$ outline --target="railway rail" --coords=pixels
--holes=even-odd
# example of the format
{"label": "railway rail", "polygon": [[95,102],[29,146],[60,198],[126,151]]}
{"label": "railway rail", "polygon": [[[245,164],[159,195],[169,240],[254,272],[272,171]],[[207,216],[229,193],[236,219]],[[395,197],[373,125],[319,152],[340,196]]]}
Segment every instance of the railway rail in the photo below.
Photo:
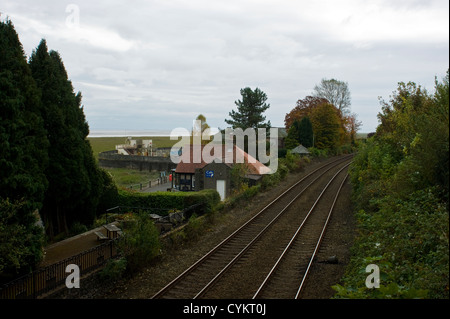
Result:
{"label": "railway rail", "polygon": [[[195,263],[158,292],[151,298],[195,298],[271,298],[282,298],[286,296],[279,293],[276,282],[281,282],[282,287],[297,281],[282,272],[285,267],[292,276],[292,268],[298,273],[300,266],[292,266],[288,260],[294,258],[302,240],[311,241],[311,239],[303,236],[311,226],[319,223],[323,224],[324,217],[311,217],[317,215],[325,215],[317,213],[312,214],[313,210],[323,211],[324,207],[317,209],[318,203],[322,197],[329,193],[328,189],[336,188],[333,182],[339,176],[343,174],[350,163],[352,155],[325,163],[295,183],[261,210],[254,216]],[[315,200],[314,205],[309,211],[304,210]],[[284,252],[284,256],[280,258],[280,251]],[[272,290],[276,290],[274,294],[270,294]],[[307,274],[307,270],[300,271]],[[337,198],[336,194],[333,206]],[[317,218],[322,221],[316,222]]]}
{"label": "railway rail", "polygon": [[[327,210],[323,210],[321,216],[316,216],[315,222],[323,227],[312,227],[307,224],[310,220],[308,218],[315,209],[322,196],[332,182],[348,165],[346,165],[336,173],[323,190],[311,208],[306,217],[296,231],[267,276],[252,298],[274,298],[278,297],[285,298],[293,297],[297,299],[299,298],[305,283],[310,268],[318,251],[330,219],[341,189],[349,174],[345,175],[336,193],[332,204],[327,214],[323,214]],[[314,248],[312,253],[301,244],[305,237],[311,238],[317,236],[316,242],[314,246],[309,246]],[[289,288],[289,284],[297,289],[294,296]],[[292,273],[293,267],[296,271]],[[326,220],[322,223],[323,218]],[[304,229],[309,226],[308,230]],[[305,264],[306,268],[302,269]]]}

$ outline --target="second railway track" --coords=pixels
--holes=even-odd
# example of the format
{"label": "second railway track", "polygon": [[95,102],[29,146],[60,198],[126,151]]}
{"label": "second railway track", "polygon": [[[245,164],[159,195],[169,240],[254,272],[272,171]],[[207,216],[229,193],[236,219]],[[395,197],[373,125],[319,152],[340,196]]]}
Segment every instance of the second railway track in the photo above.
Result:
{"label": "second railway track", "polygon": [[[323,191],[325,185],[329,185],[331,180],[338,170],[344,171],[353,156],[346,156],[322,165],[304,177],[289,188],[233,233],[157,293],[153,298],[183,299],[200,298],[252,298],[277,260],[280,253],[280,247],[285,247],[296,230],[308,214],[311,205]],[[266,297],[269,298],[284,298],[280,294]],[[258,297],[267,298],[260,294]]]}
{"label": "second railway track", "polygon": [[[310,209],[300,225],[292,236],[288,244],[284,245],[284,249],[279,255],[279,257],[252,298],[271,298],[296,299],[300,297],[305,282],[311,265],[319,248],[328,223],[343,184],[347,178],[347,173],[343,170],[348,166],[346,165],[339,170],[333,177],[316,200]],[[322,197],[328,190],[330,195],[334,196],[334,200],[323,201]],[[337,179],[341,174],[344,178]]]}

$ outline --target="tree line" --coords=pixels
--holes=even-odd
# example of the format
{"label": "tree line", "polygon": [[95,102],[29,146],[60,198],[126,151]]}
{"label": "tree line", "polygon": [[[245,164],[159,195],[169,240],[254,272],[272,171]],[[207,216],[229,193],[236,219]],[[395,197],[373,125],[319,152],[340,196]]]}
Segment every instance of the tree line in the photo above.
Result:
{"label": "tree line", "polygon": [[[313,94],[297,101],[296,105],[285,117],[285,126],[287,133],[285,144],[286,149],[292,149],[301,144],[307,148],[314,147],[318,149],[335,149],[345,144],[355,145],[356,134],[361,124],[356,118],[356,114],[350,112],[351,98],[348,83],[334,79],[322,79],[320,83],[314,87]],[[224,121],[234,129],[239,128],[243,129],[252,128],[270,128],[272,123],[262,114],[271,106],[267,101],[267,95],[257,87],[254,91],[247,87],[240,90],[242,100],[235,101],[238,110],[229,112],[229,118]]]}
{"label": "tree line", "polygon": [[318,149],[334,149],[346,144],[350,144],[355,147],[355,136],[361,124],[356,118],[356,114],[350,113],[351,98],[348,83],[334,79],[322,79],[320,84],[315,86],[313,94],[297,101],[296,105],[285,117],[285,125],[288,135],[286,139],[286,148],[291,149],[301,144],[306,147],[314,147]]}
{"label": "tree line", "polygon": [[[86,138],[89,133],[89,127],[84,115],[81,92],[75,93],[59,53],[48,49],[46,41],[42,39],[28,61],[11,20],[0,22],[0,238],[0,274],[4,276],[26,272],[37,264],[42,257],[42,249],[46,236],[50,239],[61,233],[68,234],[73,226],[79,224],[87,225],[92,223],[98,211],[104,209],[104,200],[111,188],[115,187],[109,176],[98,167],[90,145]],[[37,223],[40,217],[43,223]]]}

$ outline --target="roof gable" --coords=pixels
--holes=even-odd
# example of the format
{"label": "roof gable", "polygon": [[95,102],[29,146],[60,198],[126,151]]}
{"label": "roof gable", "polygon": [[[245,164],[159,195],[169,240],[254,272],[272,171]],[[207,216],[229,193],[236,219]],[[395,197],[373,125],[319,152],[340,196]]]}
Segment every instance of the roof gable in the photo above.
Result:
{"label": "roof gable", "polygon": [[293,149],[292,148],[291,153],[298,154],[308,154],[310,153],[307,148],[300,144],[301,145],[299,145]]}
{"label": "roof gable", "polygon": [[[243,162],[243,163],[247,164],[248,174],[256,174],[258,175],[270,173],[271,170],[256,159],[235,145],[234,144],[232,149],[229,149],[223,144],[215,148],[213,144],[209,145],[187,145],[182,149],[185,150],[189,147],[188,151],[183,151],[176,169],[175,173],[189,173],[194,174],[196,169],[202,168],[212,161],[219,163],[223,163],[231,166],[235,164]],[[205,162],[203,156],[203,150],[207,157],[208,162]],[[208,151],[203,149],[206,147],[211,147]],[[216,150],[220,154],[214,154]]]}

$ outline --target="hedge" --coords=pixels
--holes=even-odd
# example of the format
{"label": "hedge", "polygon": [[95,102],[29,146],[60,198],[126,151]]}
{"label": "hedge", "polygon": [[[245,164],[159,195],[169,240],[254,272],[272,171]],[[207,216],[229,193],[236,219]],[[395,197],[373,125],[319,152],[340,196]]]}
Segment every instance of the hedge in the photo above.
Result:
{"label": "hedge", "polygon": [[121,189],[118,191],[117,206],[128,207],[133,207],[152,208],[172,210],[182,210],[193,205],[201,203],[206,203],[205,204],[202,214],[211,211],[220,201],[220,196],[216,190],[208,189],[196,192],[163,192],[143,193],[124,190]]}

